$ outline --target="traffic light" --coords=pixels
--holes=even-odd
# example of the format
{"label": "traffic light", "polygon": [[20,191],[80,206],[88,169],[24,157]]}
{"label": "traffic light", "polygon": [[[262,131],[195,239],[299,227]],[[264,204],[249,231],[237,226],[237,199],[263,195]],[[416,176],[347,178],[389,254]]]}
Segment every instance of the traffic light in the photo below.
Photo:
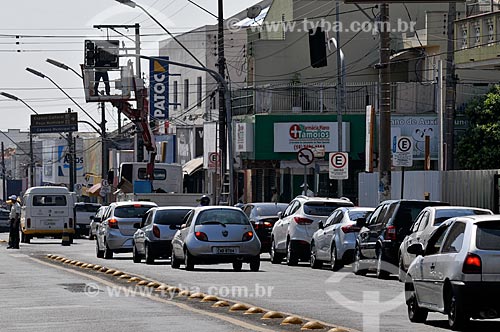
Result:
{"label": "traffic light", "polygon": [[311,67],[315,68],[319,68],[327,66],[327,52],[326,35],[324,31],[318,26],[315,30],[311,29],[309,31],[309,43],[310,53]]}
{"label": "traffic light", "polygon": [[119,68],[119,40],[85,40],[85,68]]}
{"label": "traffic light", "polygon": [[85,67],[95,67],[95,61],[96,53],[95,55],[96,46],[94,42],[86,39],[85,44],[85,52],[84,63]]}

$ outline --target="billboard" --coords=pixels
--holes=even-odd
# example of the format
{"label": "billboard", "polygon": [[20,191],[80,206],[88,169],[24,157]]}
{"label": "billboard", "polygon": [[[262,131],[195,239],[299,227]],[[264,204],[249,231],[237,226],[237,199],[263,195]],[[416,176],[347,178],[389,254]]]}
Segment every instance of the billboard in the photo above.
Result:
{"label": "billboard", "polygon": [[[154,59],[150,59],[150,84],[149,88],[150,90],[149,94],[150,98],[150,119],[159,120],[168,120],[169,116],[168,108],[169,106],[169,67],[167,63]],[[157,58],[168,60],[170,57],[159,57]]]}

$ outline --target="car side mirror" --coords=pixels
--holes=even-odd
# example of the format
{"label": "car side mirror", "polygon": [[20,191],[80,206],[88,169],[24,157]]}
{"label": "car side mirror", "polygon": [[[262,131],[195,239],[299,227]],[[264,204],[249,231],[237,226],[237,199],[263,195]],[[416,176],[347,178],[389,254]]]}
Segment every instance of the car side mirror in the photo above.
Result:
{"label": "car side mirror", "polygon": [[283,214],[283,212],[281,211],[277,213],[278,218],[281,219]]}
{"label": "car side mirror", "polygon": [[186,224],[182,224],[180,227],[180,229],[184,229],[188,227],[187,226]]}
{"label": "car side mirror", "polygon": [[407,250],[408,254],[409,253],[417,256],[422,255],[423,257],[424,253],[424,248],[422,244],[420,243],[414,243],[409,246]]}
{"label": "car side mirror", "polygon": [[367,222],[366,218],[358,218],[356,221],[356,226],[360,228],[364,227],[365,225],[366,227]]}
{"label": "car side mirror", "polygon": [[134,223],[133,227],[137,229],[141,228],[141,224],[139,223]]}
{"label": "car side mirror", "polygon": [[319,229],[324,229],[324,226],[323,221],[319,221],[318,226]]}

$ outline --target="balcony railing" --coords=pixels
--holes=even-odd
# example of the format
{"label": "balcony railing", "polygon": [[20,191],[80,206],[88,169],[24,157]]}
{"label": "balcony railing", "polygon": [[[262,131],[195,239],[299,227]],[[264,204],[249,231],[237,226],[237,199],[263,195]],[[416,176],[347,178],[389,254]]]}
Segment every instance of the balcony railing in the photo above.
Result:
{"label": "balcony railing", "polygon": [[[232,91],[232,107],[233,115],[250,115],[268,113],[337,113],[337,86],[328,84],[296,85],[273,85],[247,88]],[[432,83],[426,84],[412,82],[410,83],[393,83],[391,94],[391,111],[402,114],[417,114],[437,112],[436,101],[437,85]],[[356,83],[347,85],[346,114],[365,113],[367,104],[377,105],[378,101],[378,84],[373,82],[367,83]],[[458,109],[462,109],[467,102],[474,97],[485,93],[490,89],[488,85],[476,86],[472,84],[458,84],[457,89],[456,105]]]}

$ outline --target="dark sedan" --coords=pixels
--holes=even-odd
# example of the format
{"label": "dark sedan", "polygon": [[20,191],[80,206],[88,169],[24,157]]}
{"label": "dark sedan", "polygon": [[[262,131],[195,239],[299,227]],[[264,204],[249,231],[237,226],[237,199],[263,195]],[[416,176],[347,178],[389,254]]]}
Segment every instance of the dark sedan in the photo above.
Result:
{"label": "dark sedan", "polygon": [[271,245],[271,232],[275,223],[279,218],[278,213],[283,211],[287,208],[288,204],[282,203],[271,203],[264,202],[260,203],[251,203],[245,204],[242,208],[244,212],[248,217],[254,228],[261,243],[261,252],[269,252]]}

